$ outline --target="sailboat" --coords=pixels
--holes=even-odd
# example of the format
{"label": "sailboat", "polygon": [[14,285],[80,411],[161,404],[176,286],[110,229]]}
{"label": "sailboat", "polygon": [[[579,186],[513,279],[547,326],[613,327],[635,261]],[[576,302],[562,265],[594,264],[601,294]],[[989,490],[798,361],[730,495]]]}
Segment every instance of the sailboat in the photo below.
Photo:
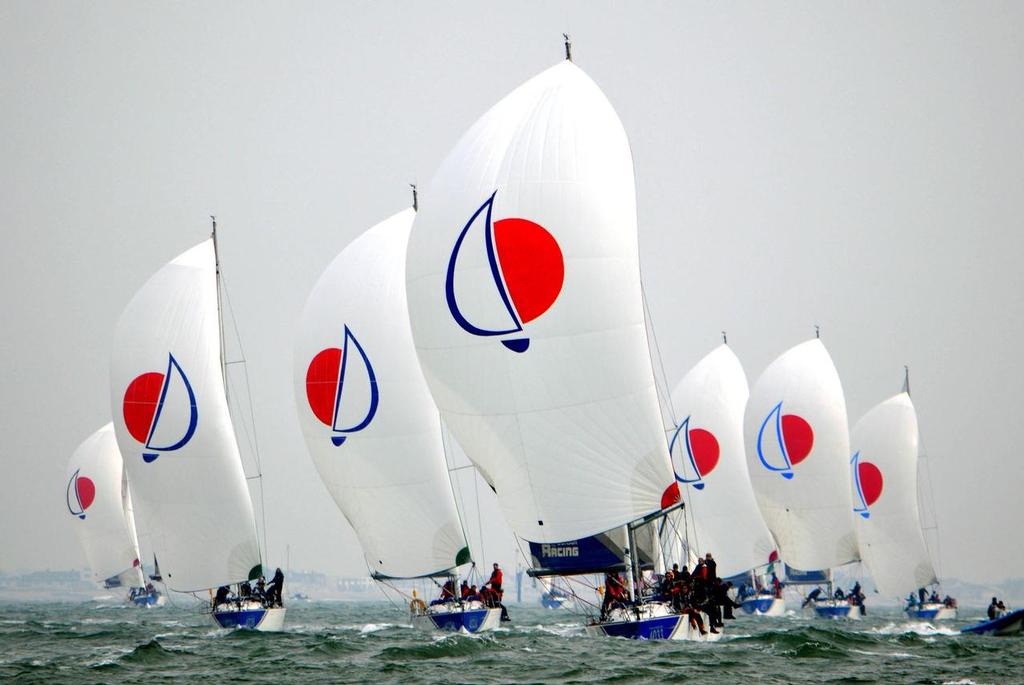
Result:
{"label": "sailboat", "polygon": [[689,533],[687,537],[698,549],[713,550],[718,564],[718,574],[749,591],[740,592],[742,607],[747,614],[778,616],[785,614],[785,600],[770,590],[764,580],[775,551],[775,544],[757,506],[746,461],[743,432],[743,417],[749,394],[747,380],[740,361],[725,341],[689,371],[673,390],[671,397],[673,410],[680,417],[669,441],[675,475],[687,504]]}
{"label": "sailboat", "polygon": [[[907,375],[902,392],[872,408],[855,426],[851,435],[851,470],[855,519],[860,551],[880,593],[898,599],[939,582],[923,536],[918,505],[918,481],[919,433],[916,412],[909,394],[909,379]],[[958,613],[954,601],[929,601],[922,590],[920,598],[909,604],[906,611],[910,617],[928,620],[954,619]]]}
{"label": "sailboat", "polygon": [[90,436],[75,450],[69,462],[66,492],[66,505],[77,535],[89,562],[95,581],[106,589],[129,587],[129,601],[139,606],[163,606],[164,597],[145,582],[140,561],[139,547],[132,507],[130,490],[121,455],[118,449],[112,424],[108,423]]}
{"label": "sailboat", "polygon": [[[458,567],[472,563],[448,473],[440,418],[420,370],[408,321],[404,273],[406,248],[415,210],[409,208],[370,228],[346,247],[330,264],[309,295],[296,337],[294,378],[299,419],[308,449],[321,478],[358,537],[372,578],[393,587],[395,581],[415,579],[453,579]],[[456,596],[429,604],[414,595],[409,600],[412,622],[416,627],[476,633],[492,630],[500,623],[501,609]]]}
{"label": "sailboat", "polygon": [[819,599],[820,589],[813,593],[813,606],[819,616],[860,618],[862,606],[845,598],[832,597],[831,569],[859,559],[851,511],[848,426],[843,388],[831,357],[818,337],[791,348],[771,363],[754,385],[745,414],[745,432],[747,460],[752,484],[760,510],[779,547],[780,555],[787,566],[787,585],[811,584],[827,586],[828,596]]}
{"label": "sailboat", "polygon": [[591,634],[653,639],[691,637],[690,623],[667,603],[652,600],[641,576],[650,560],[640,558],[649,529],[682,503],[671,468],[649,350],[641,290],[633,165],[626,133],[605,95],[568,56],[566,60],[524,83],[494,106],[469,129],[442,162],[420,204],[408,247],[406,273],[409,314],[417,352],[429,387],[446,425],[496,495],[502,510],[530,560],[532,576],[574,576],[626,572],[628,601],[586,625]]}
{"label": "sailboat", "polygon": [[[111,398],[115,433],[139,509],[144,515],[154,551],[159,555],[166,587],[179,592],[212,594],[214,588],[258,579],[263,572],[252,502],[227,402],[220,308],[220,275],[214,223],[213,237],[191,248],[157,271],[128,303],[115,329],[111,370]],[[212,618],[222,627],[274,631],[282,629],[286,609],[244,594],[240,584],[237,600],[209,607]]]}

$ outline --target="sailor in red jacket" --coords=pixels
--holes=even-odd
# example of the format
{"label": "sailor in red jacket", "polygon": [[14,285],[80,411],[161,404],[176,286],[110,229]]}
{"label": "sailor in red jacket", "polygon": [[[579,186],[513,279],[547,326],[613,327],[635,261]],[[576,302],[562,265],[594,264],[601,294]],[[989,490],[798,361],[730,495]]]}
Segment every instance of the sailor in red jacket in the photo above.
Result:
{"label": "sailor in red jacket", "polygon": [[510,621],[506,608],[502,603],[503,592],[502,588],[503,578],[503,573],[496,561],[493,565],[493,570],[489,580],[485,583],[485,587],[489,586],[491,591],[491,595],[494,599],[493,601],[502,609],[501,616],[501,621]]}

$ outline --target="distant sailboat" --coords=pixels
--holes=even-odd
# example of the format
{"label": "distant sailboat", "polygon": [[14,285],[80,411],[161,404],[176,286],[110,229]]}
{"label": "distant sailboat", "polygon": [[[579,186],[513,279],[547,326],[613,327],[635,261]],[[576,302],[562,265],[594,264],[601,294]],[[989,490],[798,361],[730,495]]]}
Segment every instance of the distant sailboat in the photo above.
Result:
{"label": "distant sailboat", "polygon": [[860,618],[861,608],[845,598],[837,599],[831,596],[831,569],[859,559],[851,512],[848,423],[842,386],[833,362],[821,341],[816,338],[788,350],[768,366],[754,386],[745,414],[746,451],[751,480],[763,517],[777,542],[781,556],[787,566],[787,584],[825,584],[830,591],[827,598],[815,594],[814,609],[821,616]]}
{"label": "distant sailboat", "polygon": [[672,408],[681,418],[669,441],[673,465],[688,511],[689,538],[699,549],[713,551],[718,564],[718,574],[750,589],[741,595],[746,613],[775,616],[785,614],[785,601],[769,590],[761,593],[756,590],[769,584],[754,578],[758,572],[765,574],[775,549],[775,544],[758,508],[752,488],[744,450],[743,417],[749,394],[746,377],[740,362],[729,346],[723,343],[705,357],[687,373],[672,392]]}
{"label": "distant sailboat", "polygon": [[[219,276],[215,236],[190,249],[156,272],[132,299],[121,316],[115,332],[111,370],[111,397],[117,440],[155,552],[159,554],[167,587],[180,592],[211,592],[220,586],[256,580],[263,572],[252,503],[227,403],[220,317]],[[283,627],[285,608],[242,597],[211,610],[212,618],[222,627],[276,631]]]}
{"label": "distant sailboat", "polygon": [[953,619],[957,615],[955,603],[929,600],[923,591],[916,597],[917,590],[939,583],[923,536],[918,506],[918,472],[919,436],[916,412],[906,383],[905,390],[873,408],[856,424],[851,434],[853,497],[856,527],[861,555],[871,573],[879,592],[892,598],[915,597],[906,610],[911,617],[929,620]]}
{"label": "distant sailboat", "polygon": [[670,509],[679,507],[678,487],[673,477],[649,351],[641,294],[633,165],[625,130],[603,92],[568,59],[531,79],[496,104],[468,130],[442,162],[417,213],[407,255],[407,289],[413,337],[430,390],[447,426],[493,490],[509,523],[528,548],[534,577],[627,572],[628,605],[588,624],[590,633],[652,639],[698,637],[684,616],[647,596],[640,574],[653,563],[650,531]]}
{"label": "distant sailboat", "polygon": [[[457,567],[472,563],[447,471],[440,419],[420,370],[408,322],[404,273],[406,248],[414,214],[410,208],[372,227],[347,246],[330,264],[309,295],[296,337],[294,378],[299,420],[314,464],[336,503],[357,534],[372,578],[384,583],[413,578],[453,578]],[[414,595],[410,603],[414,626],[479,633],[498,626],[501,609],[456,597],[451,601],[428,604]]]}
{"label": "distant sailboat", "polygon": [[89,562],[95,581],[107,589],[130,588],[129,600],[141,605],[157,606],[163,603],[162,594],[147,592],[139,556],[139,547],[132,510],[131,497],[123,462],[115,438],[112,424],[108,423],[85,440],[75,451],[70,459],[66,492],[66,503],[77,535]]}

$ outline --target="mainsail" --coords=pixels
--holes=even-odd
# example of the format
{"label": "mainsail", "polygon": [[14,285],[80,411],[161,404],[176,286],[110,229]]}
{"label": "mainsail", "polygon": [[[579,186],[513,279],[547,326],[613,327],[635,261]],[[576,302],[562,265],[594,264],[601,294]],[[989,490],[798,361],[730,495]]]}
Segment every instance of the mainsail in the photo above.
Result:
{"label": "mainsail", "polygon": [[332,261],[311,292],[300,323],[295,348],[295,389],[300,423],[316,468],[339,508],[356,531],[372,575],[405,578],[440,574],[470,560],[447,470],[439,416],[419,367],[408,321],[404,273],[406,248],[414,214],[410,208],[376,225],[352,242]]}
{"label": "mainsail", "polygon": [[116,441],[112,424],[108,423],[85,440],[73,453],[69,463],[66,493],[66,502],[69,514],[75,518],[73,524],[90,566],[95,581],[108,587],[126,586],[139,587],[144,586],[139,557],[139,548],[132,515],[130,494],[122,460]]}
{"label": "mainsail", "polygon": [[803,571],[826,569],[857,560],[858,554],[851,513],[848,427],[845,400],[840,379],[830,356],[820,340],[814,339],[789,349],[769,366],[755,384],[745,412],[745,437],[747,458],[751,481],[761,511],[787,565]]}
{"label": "mainsail", "polygon": [[[421,200],[408,248],[406,275],[413,338],[428,385],[447,425],[496,493],[506,518],[519,536],[540,545],[588,538],[664,508],[678,499],[663,432],[642,307],[633,165],[625,130],[603,92],[577,67],[568,60],[539,74],[504,98],[471,127],[445,159]],[[581,545],[557,548],[562,558],[583,553]]]}
{"label": "mainsail", "polygon": [[672,406],[679,419],[670,440],[673,465],[688,512],[686,519],[692,528],[688,536],[691,546],[699,551],[712,551],[717,562],[719,576],[729,577],[766,565],[775,546],[755,500],[744,451],[743,422],[744,412],[749,394],[747,380],[740,361],[725,343],[706,356],[688,372],[672,392]]}
{"label": "mainsail", "polygon": [[227,406],[222,369],[214,243],[209,239],[180,255],[153,275],[126,307],[115,330],[111,371],[111,398],[115,430],[139,509],[143,512],[155,554],[159,555],[167,585],[177,591],[196,591],[249,579],[261,573],[261,563],[251,500]]}
{"label": "mainsail", "polygon": [[919,433],[914,405],[905,391],[872,408],[855,426],[851,435],[851,466],[853,486],[852,491],[857,535],[861,554],[870,571],[879,592],[890,597],[902,597],[913,590],[938,582],[922,534],[918,507],[917,478]]}

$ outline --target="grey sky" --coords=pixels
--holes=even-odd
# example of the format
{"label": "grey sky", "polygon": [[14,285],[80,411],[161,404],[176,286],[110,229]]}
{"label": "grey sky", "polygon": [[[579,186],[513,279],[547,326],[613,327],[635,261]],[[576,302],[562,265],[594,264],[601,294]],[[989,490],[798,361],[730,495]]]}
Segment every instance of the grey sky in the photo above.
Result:
{"label": "grey sky", "polygon": [[[122,308],[153,270],[208,235],[208,214],[218,214],[224,270],[248,359],[264,462],[272,562],[280,562],[290,541],[293,565],[349,574],[365,571],[354,537],[316,476],[297,425],[290,372],[293,329],[310,288],[333,256],[358,233],[409,204],[408,181],[426,184],[442,157],[471,122],[515,86],[562,58],[561,31],[573,34],[575,60],[604,90],[625,123],[636,162],[643,274],[670,385],[728,332],[751,382],[778,353],[810,336],[818,322],[844,382],[851,421],[899,389],[903,363],[909,363],[924,443],[931,457],[942,542],[942,573],[976,581],[1021,575],[1024,462],[1020,461],[1024,276],[1020,267],[1024,131],[1024,5],[1017,3],[354,3],[178,3],[8,2],[0,3],[0,312],[1,463],[5,486],[0,501],[0,570],[83,565],[63,502],[66,461],[77,444],[111,417],[107,376],[112,328]],[[487,555],[512,563],[511,543],[486,492],[482,494],[490,528]]]}

